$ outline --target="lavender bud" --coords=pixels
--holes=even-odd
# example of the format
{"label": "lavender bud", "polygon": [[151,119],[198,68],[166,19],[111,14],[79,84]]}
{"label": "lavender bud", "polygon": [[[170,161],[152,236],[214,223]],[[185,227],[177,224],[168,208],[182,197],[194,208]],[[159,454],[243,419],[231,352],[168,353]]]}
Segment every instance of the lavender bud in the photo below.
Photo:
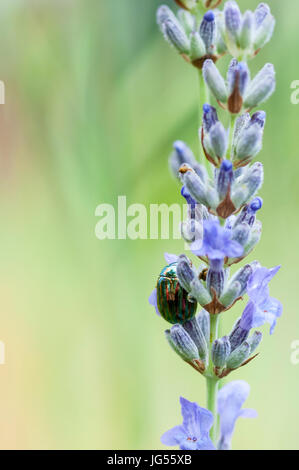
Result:
{"label": "lavender bud", "polygon": [[241,286],[239,282],[230,282],[229,284],[224,291],[221,297],[220,298],[220,303],[226,307],[226,308],[233,304],[233,303],[239,296],[239,294],[241,290]]}
{"label": "lavender bud", "polygon": [[241,27],[242,17],[239,7],[235,1],[229,1],[225,3],[224,13],[226,30],[233,38],[237,38]]}
{"label": "lavender bud", "polygon": [[198,279],[194,279],[191,283],[191,295],[197,300],[200,305],[204,307],[209,304],[212,300],[212,298],[207,290],[202,283]]}
{"label": "lavender bud", "polygon": [[225,337],[215,340],[212,347],[212,359],[213,363],[217,368],[222,369],[226,364],[226,362],[231,352],[231,348],[230,344],[229,339],[226,335]]}
{"label": "lavender bud", "polygon": [[228,77],[227,75],[229,95],[238,89],[239,95],[243,96],[246,88],[249,81],[249,70],[247,64],[244,62],[239,62],[238,63],[236,59],[232,59],[228,71]]}
{"label": "lavender bud", "polygon": [[249,358],[250,354],[250,345],[246,342],[245,342],[232,352],[227,361],[227,366],[228,368],[233,370],[238,368],[239,367]]}
{"label": "lavender bud", "polygon": [[215,16],[213,12],[209,11],[204,14],[200,27],[199,32],[202,39],[206,47],[206,50],[208,54],[212,52],[213,52],[214,45],[216,36],[216,25]]}
{"label": "lavender bud", "polygon": [[254,167],[250,173],[250,175],[247,180],[247,197],[245,202],[252,198],[261,187],[263,183],[264,179],[264,174],[263,167],[261,163],[257,162],[256,166],[254,166]]}
{"label": "lavender bud", "polygon": [[258,197],[254,199],[248,204],[243,208],[236,221],[235,226],[242,223],[246,223],[247,224],[252,228],[256,220],[256,212],[260,210],[261,209],[263,204],[263,200]]}
{"label": "lavender bud", "polygon": [[168,342],[172,348],[184,361],[191,362],[195,360],[199,360],[198,350],[195,344],[191,338],[181,325],[176,324],[169,330],[165,331],[166,338]]}
{"label": "lavender bud", "polygon": [[191,283],[194,279],[196,275],[191,266],[190,260],[184,255],[180,255],[177,266],[177,275],[180,285],[188,292],[190,292],[191,288]]}
{"label": "lavender bud", "polygon": [[274,68],[272,64],[266,64],[262,69],[251,82],[246,92],[244,99],[244,105],[250,109],[257,106],[265,101],[271,96],[275,89],[276,85],[275,76],[275,72]]}
{"label": "lavender bud", "polygon": [[264,111],[258,111],[253,114],[249,123],[248,122],[248,126],[250,126],[254,124],[258,124],[261,128],[262,129],[264,129],[265,124],[266,120],[266,112]]}
{"label": "lavender bud", "polygon": [[245,223],[241,223],[235,227],[233,231],[232,240],[238,242],[241,246],[245,247],[249,239],[251,234],[250,227],[249,225]]}
{"label": "lavender bud", "polygon": [[217,156],[218,159],[223,159],[226,154],[228,146],[228,137],[227,132],[221,122],[218,121],[210,130],[209,136],[210,140],[210,144],[213,151],[213,154]]}
{"label": "lavender bud", "polygon": [[219,121],[216,109],[208,104],[204,104],[203,107],[203,125],[204,131],[205,133],[209,133],[212,127],[213,126]]}
{"label": "lavender bud", "polygon": [[185,10],[181,9],[180,9],[178,13],[178,17],[187,35],[189,36],[194,30],[196,26],[196,24],[195,17],[189,12]]}
{"label": "lavender bud", "polygon": [[223,78],[215,65],[211,59],[209,59],[204,62],[203,71],[203,76],[206,83],[215,98],[221,102],[225,103],[227,100],[227,91],[224,79]]}
{"label": "lavender bud", "polygon": [[244,13],[243,18],[243,20],[239,36],[239,42],[241,49],[245,50],[249,48],[251,48],[250,47],[252,43],[254,30],[254,16],[252,12],[248,10]]}
{"label": "lavender bud", "polygon": [[161,30],[163,34],[164,32],[163,25],[167,20],[171,20],[173,23],[177,23],[177,25],[179,25],[179,21],[177,19],[175,15],[169,7],[165,5],[162,5],[158,8],[156,16],[157,23]]}
{"label": "lavender bud", "polygon": [[238,295],[238,296],[242,296],[245,292],[247,287],[247,283],[253,271],[253,270],[250,264],[248,264],[238,270],[234,275],[231,280],[230,283],[234,284],[232,283],[238,282],[240,285],[240,289]]}
{"label": "lavender bud", "polygon": [[218,299],[220,297],[223,290],[224,284],[224,271],[214,271],[211,269],[209,269],[207,277],[207,286],[212,296],[215,291]]}
{"label": "lavender bud", "polygon": [[235,152],[235,148],[238,141],[238,139],[243,130],[247,125],[250,121],[250,114],[248,113],[244,113],[236,119],[235,126],[234,125],[233,145],[233,155]]}
{"label": "lavender bud", "polygon": [[263,134],[263,130],[260,126],[259,123],[255,122],[245,129],[244,129],[239,138],[235,151],[235,159],[239,161],[251,159],[259,153],[262,148]]}
{"label": "lavender bud", "polygon": [[183,164],[187,164],[193,167],[196,162],[194,155],[190,148],[182,141],[176,141],[173,145],[174,150],[170,156],[169,161],[169,165],[172,172],[175,177],[178,177],[180,168]]}
{"label": "lavender bud", "polygon": [[206,48],[204,43],[198,32],[192,32],[190,38],[191,38],[190,43],[190,57],[192,61],[194,61],[206,55]]}
{"label": "lavender bud", "polygon": [[184,328],[187,332],[195,344],[198,349],[199,355],[202,360],[206,363],[208,356],[208,349],[206,340],[204,335],[195,317],[193,317],[193,319],[188,321],[184,323]]}
{"label": "lavender bud", "polygon": [[179,53],[184,54],[188,54],[190,50],[190,42],[182,26],[176,22],[169,19],[163,23],[163,30],[165,37],[170,43],[172,45],[177,49]]}
{"label": "lavender bud", "polygon": [[258,347],[262,340],[262,333],[258,331],[256,331],[247,339],[247,343],[250,345],[251,351],[250,349],[250,354],[252,354]]}
{"label": "lavender bud", "polygon": [[275,26],[275,20],[271,13],[269,6],[265,4],[260,4],[257,8],[255,12],[255,19],[256,25],[254,39],[254,48],[257,50],[261,49],[265,44],[269,42],[273,34]]}
{"label": "lavender bud", "polygon": [[202,310],[197,316],[196,318],[200,328],[203,333],[206,340],[207,344],[209,344],[210,338],[210,317],[209,313],[205,310]]}
{"label": "lavender bud", "polygon": [[206,191],[205,186],[202,180],[191,168],[184,164],[180,169],[181,176],[183,183],[194,200],[199,203],[206,204]]}
{"label": "lavender bud", "polygon": [[237,180],[234,188],[233,189],[231,198],[235,206],[235,207],[239,207],[248,202],[256,193],[262,186],[264,177],[263,166],[261,163],[257,162],[252,167],[248,168],[248,170],[245,174],[241,176],[240,180]]}
{"label": "lavender bud", "polygon": [[263,3],[259,4],[254,13],[255,19],[256,27],[259,27],[270,13],[270,8],[267,4]]}
{"label": "lavender bud", "polygon": [[224,17],[223,12],[217,11],[216,14],[216,48],[218,53],[220,54],[224,54],[227,50],[227,46],[225,40],[225,30]]}
{"label": "lavender bud", "polygon": [[261,238],[262,230],[262,225],[260,221],[256,221],[253,227],[251,232],[249,241],[247,243],[244,248],[244,254],[249,254],[259,242]]}
{"label": "lavender bud", "polygon": [[217,189],[220,200],[223,200],[226,196],[231,187],[232,182],[234,177],[233,168],[231,161],[227,160],[224,160],[221,165],[218,175],[217,182]]}

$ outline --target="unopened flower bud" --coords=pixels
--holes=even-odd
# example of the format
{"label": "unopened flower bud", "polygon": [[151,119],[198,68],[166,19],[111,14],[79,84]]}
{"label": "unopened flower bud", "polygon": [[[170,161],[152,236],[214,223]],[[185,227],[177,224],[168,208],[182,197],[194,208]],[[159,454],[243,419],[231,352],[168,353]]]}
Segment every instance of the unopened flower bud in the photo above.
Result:
{"label": "unopened flower bud", "polygon": [[247,85],[249,80],[249,70],[247,64],[244,62],[238,62],[236,59],[232,59],[228,71],[228,77],[227,75],[228,82],[228,90],[231,95],[237,88],[240,95],[243,96]]}
{"label": "unopened flower bud", "polygon": [[252,116],[248,125],[249,126],[256,124],[258,124],[261,128],[262,129],[264,128],[266,120],[266,112],[264,111],[256,111]]}
{"label": "unopened flower bud", "polygon": [[228,90],[229,94],[228,103],[228,107],[229,111],[233,114],[237,114],[241,111],[243,104],[243,96],[247,87],[249,80],[249,72],[247,64],[242,62],[238,63],[236,59],[232,59],[228,71]]}
{"label": "unopened flower bud", "polygon": [[241,318],[237,321],[232,330],[229,336],[231,347],[232,352],[236,349],[248,338],[250,330],[251,330],[253,322],[254,306],[250,303],[248,303],[243,313]]}
{"label": "unopened flower bud", "polygon": [[247,343],[250,345],[251,351],[250,349],[250,354],[252,354],[258,347],[262,340],[262,333],[258,331],[256,331],[247,339]]}
{"label": "unopened flower bud", "polygon": [[250,48],[252,43],[254,30],[254,16],[252,12],[248,10],[244,13],[243,18],[243,20],[241,28],[239,35],[239,42],[241,49],[245,50]]}
{"label": "unopened flower bud", "polygon": [[169,7],[165,5],[162,5],[158,8],[156,16],[157,23],[160,28],[160,30],[164,33],[163,25],[167,20],[171,20],[173,23],[177,23],[179,26],[179,22],[175,15]]}
{"label": "unopened flower bud", "polygon": [[254,46],[255,50],[259,50],[260,48],[264,47],[265,44],[269,42],[273,34],[274,29],[275,25],[275,20],[271,13],[269,6],[263,3],[256,8],[255,14],[255,23],[256,23],[254,39]]}
{"label": "unopened flower bud", "polygon": [[229,340],[229,339],[226,335],[225,337],[215,340],[212,346],[212,361],[216,368],[222,369],[226,364],[228,358],[231,352],[231,346]]}
{"label": "unopened flower bud", "polygon": [[263,130],[258,123],[252,123],[248,128],[244,129],[239,138],[235,151],[235,156],[234,158],[237,162],[241,162],[245,160],[249,161],[253,158],[259,153],[262,148],[263,134]]}
{"label": "unopened flower bud", "polygon": [[195,17],[189,12],[185,10],[181,9],[178,13],[178,17],[187,35],[189,36],[191,32],[195,30],[196,24]]}
{"label": "unopened flower bud", "polygon": [[191,266],[190,260],[184,255],[180,255],[177,265],[177,275],[180,285],[188,292],[190,292],[191,288],[191,283],[195,277],[195,273]]}
{"label": "unopened flower bud", "polygon": [[220,121],[218,121],[215,125],[211,127],[209,135],[210,140],[210,144],[213,151],[213,153],[217,158],[221,160],[226,154],[228,146],[228,136],[226,131],[224,127]]}
{"label": "unopened flower bud", "polygon": [[239,207],[248,202],[256,193],[261,187],[263,183],[264,177],[263,166],[261,163],[257,162],[242,176],[240,181],[236,179],[236,185],[233,189],[231,198],[235,206],[235,207]]}
{"label": "unopened flower bud", "polygon": [[198,322],[195,316],[193,319],[188,321],[184,323],[184,328],[192,339],[198,350],[200,358],[206,363],[208,356],[208,351],[207,342]]}
{"label": "unopened flower bud", "polygon": [[227,308],[233,304],[238,297],[240,297],[241,286],[239,282],[230,282],[228,286],[225,289],[221,297],[220,298],[220,302],[223,306]]}
{"label": "unopened flower bud", "polygon": [[250,264],[247,264],[241,268],[235,273],[230,282],[230,283],[234,284],[232,283],[238,282],[240,285],[240,290],[238,294],[240,296],[241,296],[245,293],[247,285],[247,283],[253,271],[253,270]]}
{"label": "unopened flower bud", "polygon": [[209,304],[212,300],[212,298],[208,291],[204,286],[202,282],[197,279],[194,279],[191,283],[191,293],[192,297],[196,299],[201,306],[204,307]]}
{"label": "unopened flower bud", "polygon": [[251,232],[250,227],[247,223],[241,223],[234,227],[233,232],[232,239],[237,242],[244,247],[245,247],[250,237]]}
{"label": "unopened flower bud", "polygon": [[175,324],[170,330],[166,330],[165,334],[167,340],[172,348],[184,361],[188,362],[192,362],[195,360],[199,360],[198,350],[195,344],[189,335],[181,325]]}
{"label": "unopened flower bud", "polygon": [[189,166],[183,165],[180,169],[181,176],[183,183],[186,187],[193,199],[198,203],[207,204],[206,199],[206,191],[205,186],[202,180]]}
{"label": "unopened flower bud", "polygon": [[227,368],[233,370],[238,368],[239,367],[249,358],[251,349],[249,344],[245,341],[245,342],[232,352],[227,361]]}
{"label": "unopened flower bud", "polygon": [[224,103],[227,101],[227,91],[224,79],[215,65],[211,59],[207,59],[204,63],[203,70],[203,76],[206,83],[209,88],[216,99]]}
{"label": "unopened flower bud", "polygon": [[244,105],[250,109],[255,107],[267,100],[271,96],[275,89],[276,85],[274,68],[272,64],[266,64],[263,68],[250,83],[245,94],[244,101]]}
{"label": "unopened flower bud", "polygon": [[217,180],[217,189],[220,200],[223,200],[226,196],[231,187],[232,182],[234,177],[233,168],[231,161],[227,160],[224,160],[221,165],[218,175]]}
{"label": "unopened flower bud", "polygon": [[252,228],[254,224],[256,219],[256,213],[261,209],[263,204],[263,200],[258,197],[254,199],[248,204],[243,208],[236,221],[236,225],[240,224],[241,223],[245,223],[249,225]]}
{"label": "unopened flower bud", "polygon": [[205,56],[206,52],[206,48],[204,43],[200,35],[197,31],[191,33],[190,40],[190,57],[192,61],[196,61],[196,60],[201,58],[201,57]]}
{"label": "unopened flower bud", "polygon": [[194,155],[190,148],[186,144],[185,142],[181,141],[176,141],[173,145],[174,150],[169,158],[169,165],[172,172],[174,176],[178,178],[179,174],[179,169],[184,163],[190,165],[188,166],[193,167],[196,162]]}
{"label": "unopened flower bud", "polygon": [[196,318],[200,328],[203,333],[206,340],[207,344],[209,344],[210,338],[210,317],[209,313],[205,310],[202,310],[197,316]]}
{"label": "unopened flower bud", "polygon": [[221,296],[223,290],[225,278],[225,272],[224,274],[223,264],[222,260],[211,260],[210,263],[210,267],[207,274],[207,278],[206,283],[207,283],[207,287],[212,296],[214,291],[219,299],[220,295]]}
{"label": "unopened flower bud", "polygon": [[244,248],[244,254],[246,255],[250,253],[259,242],[261,238],[262,230],[262,225],[260,221],[256,221],[251,231],[250,237],[247,243]]}
{"label": "unopened flower bud", "polygon": [[208,104],[204,104],[203,107],[203,125],[204,131],[205,133],[209,133],[212,127],[219,121],[216,109],[212,106]]}
{"label": "unopened flower bud", "polygon": [[204,14],[200,27],[199,32],[202,39],[206,47],[206,50],[209,55],[212,51],[213,52],[215,42],[216,34],[216,25],[215,16],[213,12],[209,11]]}
{"label": "unopened flower bud", "polygon": [[172,45],[177,49],[179,53],[184,54],[188,54],[190,50],[190,42],[182,26],[169,19],[163,23],[163,29],[165,37],[170,43]]}
{"label": "unopened flower bud", "polygon": [[242,17],[240,10],[236,2],[234,1],[227,1],[224,8],[225,24],[227,32],[234,38],[237,38],[241,27]]}

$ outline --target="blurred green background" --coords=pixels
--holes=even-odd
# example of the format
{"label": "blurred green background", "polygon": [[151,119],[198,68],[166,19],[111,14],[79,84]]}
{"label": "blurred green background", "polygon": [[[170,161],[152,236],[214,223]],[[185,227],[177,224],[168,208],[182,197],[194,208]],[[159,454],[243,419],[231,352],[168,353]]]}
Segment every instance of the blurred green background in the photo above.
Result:
{"label": "blurred green background", "polygon": [[[156,315],[146,301],[164,264],[163,252],[181,253],[183,249],[182,241],[100,240],[95,237],[95,207],[101,203],[116,204],[118,195],[126,195],[128,203],[182,203],[177,184],[169,175],[167,159],[173,140],[184,139],[197,150],[197,74],[162,39],[155,23],[155,11],[160,2],[156,0],[2,0],[0,8],[0,78],[6,85],[6,104],[0,107],[1,248],[0,281],[1,306],[0,338],[6,344],[6,364],[0,367],[0,448],[57,448],[161,449],[160,436],[167,428],[180,423],[179,395],[205,406],[205,381],[175,356],[164,339],[165,322]],[[289,0],[282,2],[269,0],[271,7],[278,21],[274,39],[250,65],[253,74],[266,62],[273,62],[277,70],[277,93],[265,106],[268,114],[263,153],[259,157],[265,166],[265,183],[261,194],[266,204],[260,216],[264,226],[262,241],[252,257],[269,267],[281,263],[284,267],[272,284],[272,294],[284,303],[284,314],[271,338],[267,327],[259,358],[230,378],[247,380],[251,385],[251,395],[246,405],[258,409],[259,419],[238,422],[233,448],[260,449],[299,449],[298,423],[299,367],[291,364],[291,342],[299,338],[299,317],[297,296],[299,223],[297,219],[299,198],[298,120],[299,107],[290,103],[291,82],[299,78],[299,65],[297,59],[299,3]],[[225,314],[223,331],[228,332],[233,321],[242,311],[240,306]],[[239,0],[242,9],[255,7],[258,2]]]}

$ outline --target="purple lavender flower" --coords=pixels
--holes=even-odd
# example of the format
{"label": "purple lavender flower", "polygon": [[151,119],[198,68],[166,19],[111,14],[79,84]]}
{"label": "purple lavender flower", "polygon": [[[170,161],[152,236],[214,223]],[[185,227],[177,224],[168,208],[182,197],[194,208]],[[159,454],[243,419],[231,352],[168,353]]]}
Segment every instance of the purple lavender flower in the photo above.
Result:
{"label": "purple lavender flower", "polygon": [[234,381],[221,388],[218,394],[218,412],[220,416],[220,438],[218,446],[218,450],[229,450],[231,447],[231,442],[236,422],[239,417],[248,418],[253,418],[257,417],[256,411],[251,409],[241,409],[244,403],[248,397],[250,392],[250,386],[244,381]]}
{"label": "purple lavender flower", "polygon": [[205,409],[200,407],[197,403],[193,403],[181,397],[180,399],[183,421],[182,425],[176,426],[163,434],[161,438],[162,443],[168,446],[179,446],[181,450],[216,450],[209,436],[209,433],[213,423],[213,416],[211,412]]}
{"label": "purple lavender flower", "polygon": [[222,227],[221,226],[218,220],[208,220],[204,222],[204,234],[203,243],[200,249],[192,252],[198,256],[204,256],[208,257],[211,262],[215,261],[224,260],[225,257],[237,257],[242,256],[243,252],[243,248],[239,243],[232,240],[232,231]]}
{"label": "purple lavender flower", "polygon": [[273,333],[278,319],[282,314],[282,305],[277,299],[270,297],[268,284],[280,269],[280,266],[268,269],[257,264],[257,265],[247,284],[247,290],[250,300],[243,314],[244,316],[246,309],[253,309],[253,314],[252,327],[258,327],[268,323],[270,324],[270,334]]}

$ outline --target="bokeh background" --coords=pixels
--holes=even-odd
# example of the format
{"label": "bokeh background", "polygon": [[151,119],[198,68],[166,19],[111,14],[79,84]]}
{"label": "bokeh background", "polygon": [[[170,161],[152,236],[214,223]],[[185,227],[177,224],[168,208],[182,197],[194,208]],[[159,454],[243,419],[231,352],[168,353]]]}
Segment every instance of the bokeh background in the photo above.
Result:
{"label": "bokeh background", "polygon": [[[183,249],[182,241],[116,240],[99,241],[95,235],[95,209],[99,203],[116,204],[118,195],[127,195],[127,203],[182,203],[177,184],[168,173],[167,159],[173,140],[184,139],[197,150],[198,102],[197,74],[162,40],[155,23],[155,13],[159,0],[2,0],[0,7],[0,78],[6,85],[6,104],[0,107],[0,169],[1,189],[0,338],[6,344],[6,364],[0,366],[0,448],[5,449],[86,449],[162,449],[159,439],[163,431],[180,422],[179,395],[205,405],[205,381],[175,356],[165,341],[163,332],[167,325],[155,315],[146,301],[164,264],[163,252],[181,253]],[[260,157],[265,166],[266,180],[261,194],[266,204],[260,216],[264,226],[262,241],[250,259],[258,258],[267,267],[282,263],[282,270],[272,284],[272,294],[284,303],[284,313],[273,336],[269,336],[267,327],[259,358],[232,376],[250,382],[252,390],[247,406],[258,409],[259,419],[238,422],[234,442],[235,449],[299,449],[299,367],[291,364],[291,342],[299,338],[298,286],[299,240],[298,208],[299,196],[298,120],[299,106],[290,104],[291,82],[299,78],[299,65],[297,61],[299,2],[270,0],[271,7],[278,20],[275,36],[251,65],[253,74],[266,62],[273,62],[277,70],[277,93],[265,106],[268,115],[263,152]],[[228,331],[233,321],[242,311],[240,306],[225,315],[223,330]],[[240,0],[242,9],[255,7],[256,2]]]}

